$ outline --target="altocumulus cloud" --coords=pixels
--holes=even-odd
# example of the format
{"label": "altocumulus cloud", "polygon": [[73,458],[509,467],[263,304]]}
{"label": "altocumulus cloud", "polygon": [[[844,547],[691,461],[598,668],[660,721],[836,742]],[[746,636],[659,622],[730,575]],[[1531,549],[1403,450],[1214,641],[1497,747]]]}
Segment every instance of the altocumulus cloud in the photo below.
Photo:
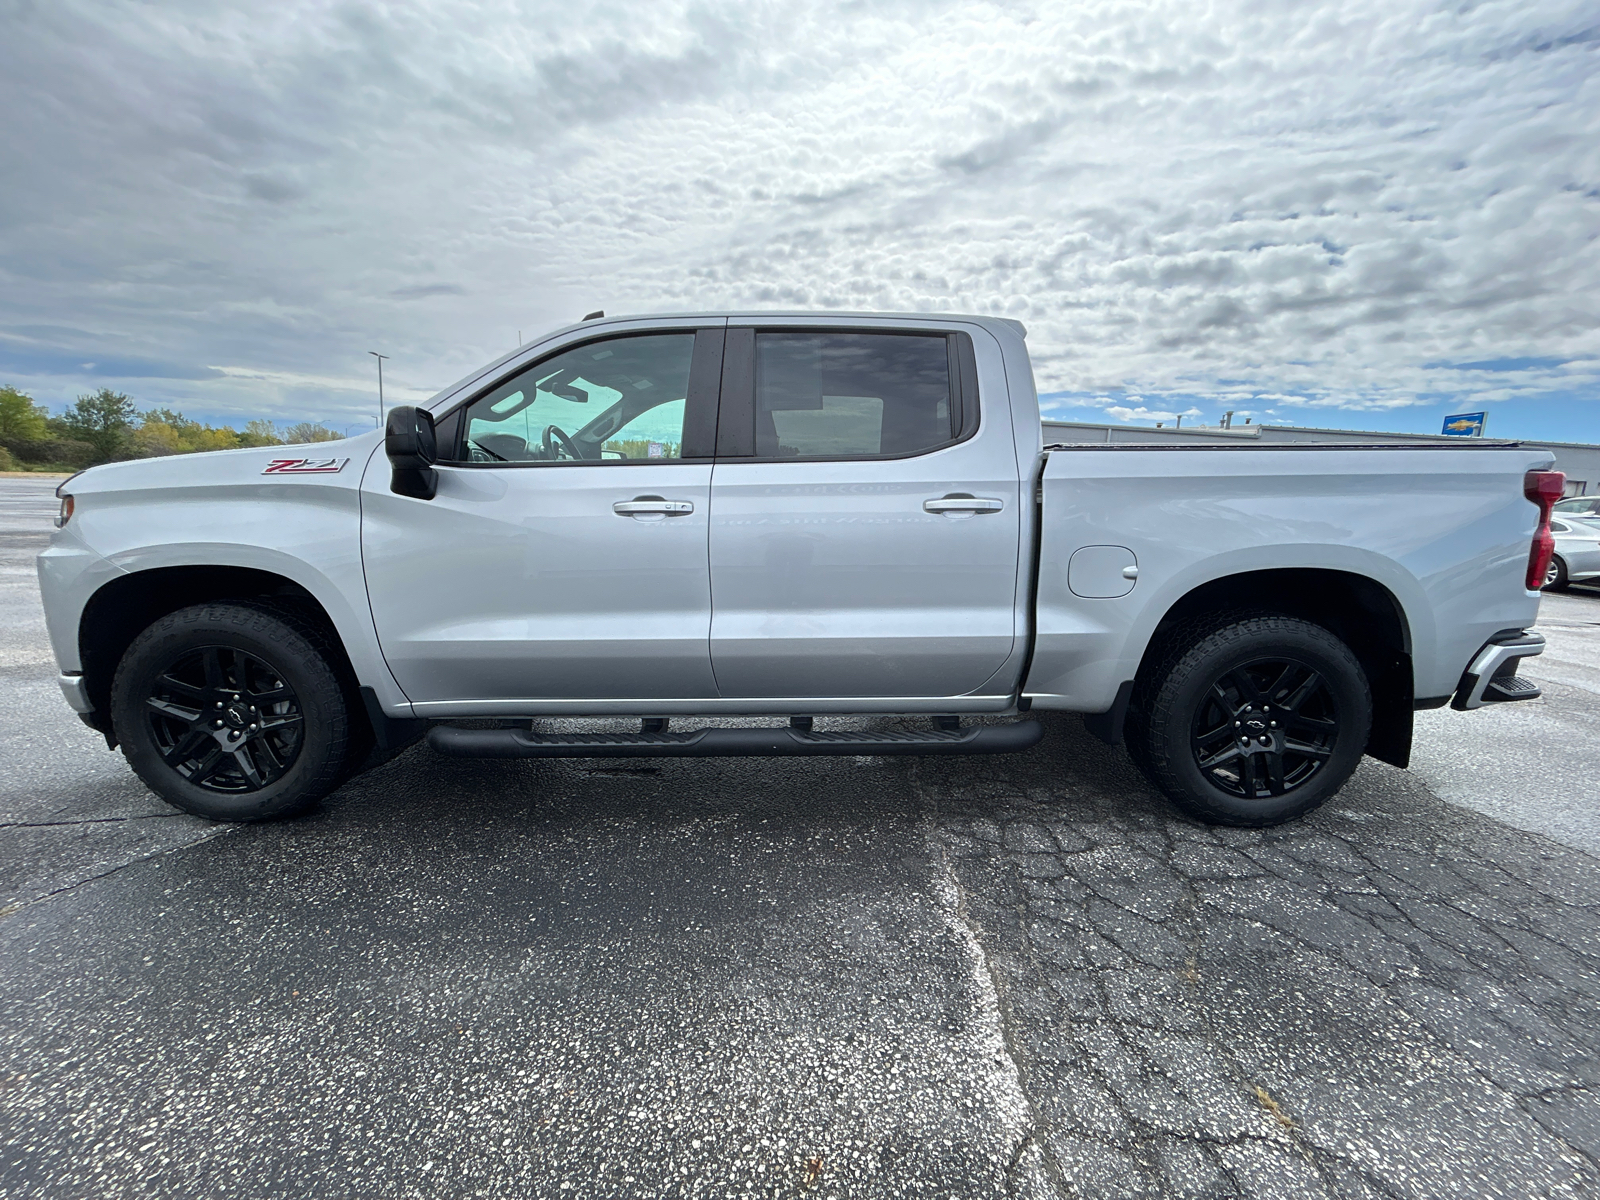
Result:
{"label": "altocumulus cloud", "polygon": [[1024,4],[916,3],[316,3],[288,0],[269,5],[1,0],[0,374],[55,402],[136,362],[139,396],[216,413],[329,416],[365,411],[371,348],[390,353],[397,396],[422,396],[533,331],[595,308],[643,311],[729,306],[981,311],[1027,320],[1043,388],[1132,412],[1185,412],[1198,397],[1222,406],[1386,408],[1459,393],[1485,400],[1582,391],[1600,382],[1600,21],[1592,2],[1442,4],[1392,0]]}

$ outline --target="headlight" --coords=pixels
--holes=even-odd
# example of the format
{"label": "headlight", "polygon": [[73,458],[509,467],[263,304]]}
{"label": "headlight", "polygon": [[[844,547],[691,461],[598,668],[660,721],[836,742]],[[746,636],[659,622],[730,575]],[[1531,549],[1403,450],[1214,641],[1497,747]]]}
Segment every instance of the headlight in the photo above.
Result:
{"label": "headlight", "polygon": [[74,512],[75,506],[74,498],[70,495],[63,495],[61,499],[59,515],[54,522],[57,528],[65,527],[70,520]]}

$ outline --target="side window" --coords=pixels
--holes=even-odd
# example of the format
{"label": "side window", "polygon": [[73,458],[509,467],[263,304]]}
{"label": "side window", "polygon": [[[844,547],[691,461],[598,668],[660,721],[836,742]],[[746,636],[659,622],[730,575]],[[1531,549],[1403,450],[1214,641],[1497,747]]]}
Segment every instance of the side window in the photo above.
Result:
{"label": "side window", "polygon": [[958,432],[953,414],[950,341],[944,335],[845,333],[758,332],[755,339],[754,390],[754,453],[759,457],[828,457],[911,454],[953,441]]}
{"label": "side window", "polygon": [[535,364],[470,404],[464,413],[460,460],[475,462],[610,462],[650,459],[674,459],[681,456],[695,336],[693,332],[618,337],[575,347]]}

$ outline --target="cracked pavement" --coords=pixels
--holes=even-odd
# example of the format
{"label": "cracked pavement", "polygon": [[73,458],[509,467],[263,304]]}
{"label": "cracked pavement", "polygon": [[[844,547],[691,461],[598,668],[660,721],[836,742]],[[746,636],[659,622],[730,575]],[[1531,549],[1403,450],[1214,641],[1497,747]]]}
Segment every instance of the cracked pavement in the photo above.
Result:
{"label": "cracked pavement", "polygon": [[[1596,1193],[1600,1119],[1592,1091],[1599,1077],[1600,877],[1588,855],[1445,809],[1405,773],[1372,765],[1329,807],[1301,825],[1268,831],[1211,830],[1175,820],[1136,819],[1103,785],[1119,768],[1107,762],[1102,779],[1067,796],[1029,771],[966,780],[959,802],[935,799],[934,841],[964,920],[986,955],[1022,1087],[1034,1108],[1027,1164],[1036,1194],[1099,1196],[1584,1196]],[[1129,772],[1126,792],[1143,790]]]}
{"label": "cracked pavement", "polygon": [[1215,830],[1183,820],[1073,717],[1047,717],[1047,741],[1028,755],[995,759],[669,760],[656,764],[448,762],[420,748],[346,786],[313,815],[275,826],[218,827],[166,810],[59,700],[30,565],[54,507],[40,481],[0,481],[0,966],[0,1193],[8,1197],[503,1196],[1552,1197],[1600,1195],[1600,833],[1593,784],[1600,748],[1591,713],[1600,675],[1600,593],[1547,601],[1546,699],[1508,709],[1420,714],[1417,767],[1405,773],[1369,760],[1341,796],[1307,820],[1272,831]]}

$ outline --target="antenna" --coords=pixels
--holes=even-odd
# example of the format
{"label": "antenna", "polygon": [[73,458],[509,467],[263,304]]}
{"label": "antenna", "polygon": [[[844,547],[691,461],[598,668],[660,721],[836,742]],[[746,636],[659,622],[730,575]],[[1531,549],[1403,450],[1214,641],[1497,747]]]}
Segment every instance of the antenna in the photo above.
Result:
{"label": "antenna", "polygon": [[383,380],[382,373],[382,362],[389,357],[370,350],[368,353],[375,357],[378,361],[379,418],[378,424],[380,428],[383,426],[384,414]]}

